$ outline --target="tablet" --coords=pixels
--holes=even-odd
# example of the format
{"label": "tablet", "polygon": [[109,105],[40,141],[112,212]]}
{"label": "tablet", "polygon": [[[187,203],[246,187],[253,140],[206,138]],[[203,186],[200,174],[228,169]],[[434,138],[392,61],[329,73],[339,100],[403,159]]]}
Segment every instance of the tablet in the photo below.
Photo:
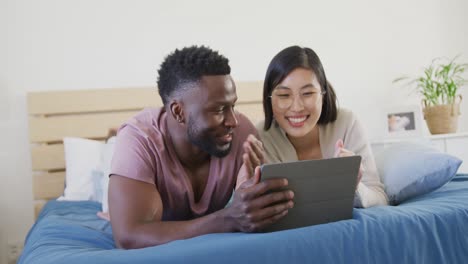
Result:
{"label": "tablet", "polygon": [[353,204],[355,193],[356,183],[361,161],[361,156],[352,156],[350,157],[345,157],[326,159],[301,161],[271,164],[264,164],[261,169],[261,176],[262,180],[275,178],[287,178],[289,183],[287,189],[294,191],[294,207],[290,209],[287,215],[264,230],[266,232],[276,231],[302,227],[348,219],[352,219]]}

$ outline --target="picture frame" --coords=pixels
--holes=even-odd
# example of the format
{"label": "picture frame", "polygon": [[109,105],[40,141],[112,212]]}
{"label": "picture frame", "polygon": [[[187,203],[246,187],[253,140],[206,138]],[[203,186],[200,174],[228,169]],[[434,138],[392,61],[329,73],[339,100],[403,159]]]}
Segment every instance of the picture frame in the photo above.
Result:
{"label": "picture frame", "polygon": [[420,105],[400,105],[402,106],[397,106],[386,109],[384,116],[385,124],[385,134],[386,138],[402,138],[417,137],[422,136],[422,111]]}

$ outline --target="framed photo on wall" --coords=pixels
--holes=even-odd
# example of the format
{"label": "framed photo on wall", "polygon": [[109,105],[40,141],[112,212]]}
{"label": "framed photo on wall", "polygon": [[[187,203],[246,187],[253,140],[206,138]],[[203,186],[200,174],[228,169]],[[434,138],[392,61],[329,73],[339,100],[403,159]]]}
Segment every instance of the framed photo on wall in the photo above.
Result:
{"label": "framed photo on wall", "polygon": [[397,106],[387,109],[384,116],[386,129],[385,134],[387,138],[396,138],[417,137],[422,135],[421,119],[422,115],[420,106],[416,105],[410,105],[406,106]]}

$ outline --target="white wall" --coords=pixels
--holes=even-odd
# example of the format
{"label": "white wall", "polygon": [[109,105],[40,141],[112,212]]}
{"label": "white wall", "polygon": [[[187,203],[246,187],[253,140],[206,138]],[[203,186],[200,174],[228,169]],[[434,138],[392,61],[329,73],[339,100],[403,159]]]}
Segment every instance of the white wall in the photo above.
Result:
{"label": "white wall", "polygon": [[[154,85],[156,78],[156,71],[164,56],[177,47],[194,44],[207,44],[230,58],[234,79],[239,80],[262,80],[268,63],[274,54],[288,45],[297,44],[313,48],[321,58],[328,76],[338,92],[340,104],[357,112],[366,125],[371,139],[377,139],[382,136],[383,127],[382,114],[385,108],[400,104],[419,104],[417,95],[410,95],[408,90],[390,84],[393,79],[403,74],[414,74],[436,56],[453,56],[462,52],[464,61],[468,61],[467,1],[457,0],[374,1],[370,0],[348,1],[307,1],[291,2],[286,7],[283,1],[151,1],[83,0],[79,1],[47,0],[40,1],[1,0],[0,76],[0,151],[1,167],[0,182],[7,183],[1,192],[13,202],[0,201],[3,224],[0,231],[8,242],[22,240],[33,221],[32,192],[25,97],[27,92],[45,90],[138,86]],[[468,131],[468,108],[465,103],[460,130]]]}
{"label": "white wall", "polygon": [[[7,23],[8,19],[7,12],[7,1],[0,1],[0,132],[0,157],[0,263],[6,263],[7,260],[6,255],[6,239],[5,229],[8,228],[6,218],[7,211],[6,206],[6,187],[4,183],[8,175],[5,174],[7,167],[7,151],[5,147],[3,138],[4,134],[3,132],[9,119],[9,103],[8,96],[9,94],[6,87],[7,66],[6,57],[7,53],[6,43]],[[28,177],[26,174],[22,177]]]}
{"label": "white wall", "polygon": [[[441,38],[445,39],[446,49],[446,54],[453,57],[460,54],[462,55],[460,61],[468,62],[468,1],[464,0],[453,0],[449,1],[441,1],[441,9],[443,13],[444,20]],[[459,121],[460,130],[464,131],[468,131],[468,85],[466,85],[461,93],[464,99],[461,108],[462,115]]]}

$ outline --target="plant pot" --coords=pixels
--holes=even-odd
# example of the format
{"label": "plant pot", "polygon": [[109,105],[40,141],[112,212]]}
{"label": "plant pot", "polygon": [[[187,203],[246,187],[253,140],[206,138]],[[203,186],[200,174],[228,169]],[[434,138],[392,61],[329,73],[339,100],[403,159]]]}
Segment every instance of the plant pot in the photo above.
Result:
{"label": "plant pot", "polygon": [[460,114],[460,105],[462,98],[460,94],[458,97],[460,99],[458,103],[456,101],[452,104],[439,105],[431,106],[427,106],[427,102],[423,101],[423,107],[424,119],[425,119],[431,134],[439,134],[456,133],[458,126],[458,118]]}

